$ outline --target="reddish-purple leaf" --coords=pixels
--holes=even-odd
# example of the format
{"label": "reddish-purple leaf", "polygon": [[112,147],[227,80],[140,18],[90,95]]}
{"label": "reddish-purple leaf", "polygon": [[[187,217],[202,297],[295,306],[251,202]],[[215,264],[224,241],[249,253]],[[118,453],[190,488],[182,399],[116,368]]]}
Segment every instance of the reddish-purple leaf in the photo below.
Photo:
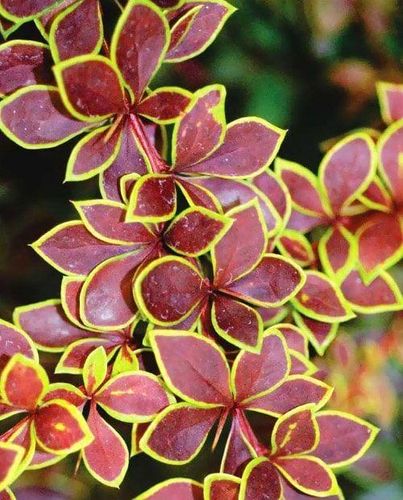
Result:
{"label": "reddish-purple leaf", "polygon": [[399,204],[403,203],[403,193],[401,167],[401,158],[403,153],[403,149],[402,145],[403,141],[403,126],[401,120],[387,129],[381,137],[379,144],[379,148],[380,168],[384,178],[392,193],[395,202]]}
{"label": "reddish-purple leaf", "polygon": [[352,258],[352,241],[353,237],[347,230],[338,226],[332,226],[319,243],[319,255],[321,259],[323,267],[329,272],[335,274],[349,268],[349,264],[354,265],[354,262]]}
{"label": "reddish-purple leaf", "polygon": [[97,393],[95,397],[97,403],[106,411],[116,418],[123,421],[149,421],[161,410],[170,404],[170,400],[168,395],[156,377],[146,372],[138,371],[133,373],[132,372],[122,373],[107,381]]}
{"label": "reddish-purple leaf", "polygon": [[183,192],[189,203],[191,205],[199,206],[213,211],[221,211],[219,202],[211,191],[206,189],[200,185],[196,182],[196,178],[192,177],[185,178],[183,177],[177,177],[176,180],[177,185],[181,190]]}
{"label": "reddish-purple leaf", "polygon": [[286,414],[277,421],[274,428],[272,436],[272,455],[277,456],[297,455],[311,452],[317,446],[319,438],[319,432],[318,425],[314,416],[312,407],[302,407],[290,412]]}
{"label": "reddish-purple leaf", "polygon": [[305,332],[306,330],[308,336],[318,353],[322,355],[337,332],[338,327],[338,323],[330,323],[316,320],[300,314],[295,311],[293,313],[296,322]]}
{"label": "reddish-purple leaf", "polygon": [[78,56],[98,52],[101,46],[103,38],[103,34],[102,17],[98,0],[84,0],[67,9],[55,19],[51,28],[50,35],[51,45],[55,61],[64,60]]}
{"label": "reddish-purple leaf", "polygon": [[361,194],[360,200],[365,204],[372,208],[380,210],[387,212],[391,211],[393,207],[393,202],[389,193],[382,182],[378,177],[374,177],[374,178],[362,195]]}
{"label": "reddish-purple leaf", "polygon": [[140,309],[157,324],[174,324],[186,318],[192,311],[207,295],[208,287],[197,269],[184,259],[177,257],[166,257],[150,263],[141,273],[135,281],[135,298]]}
{"label": "reddish-purple leaf", "polygon": [[213,342],[199,335],[186,332],[164,331],[155,330],[149,337],[161,372],[170,389],[184,399],[196,404],[215,405],[226,405],[231,403],[232,398],[229,380],[229,368],[223,353]]}
{"label": "reddish-purple leaf", "polygon": [[231,227],[215,247],[213,251],[214,281],[215,288],[225,288],[237,279],[251,271],[260,261],[266,248],[267,240],[261,212],[257,203],[254,201],[233,210],[228,214],[234,221]]}
{"label": "reddish-purple leaf", "polygon": [[284,339],[276,333],[269,333],[264,338],[261,350],[259,354],[241,351],[234,362],[232,375],[235,388],[236,398],[238,403],[271,389],[283,381],[289,373],[289,357]]}
{"label": "reddish-purple leaf", "polygon": [[14,317],[15,322],[23,329],[36,344],[45,350],[61,350],[70,344],[75,341],[89,336],[91,333],[83,328],[79,328],[68,320],[59,301],[54,300],[47,301],[20,307],[15,310]]}
{"label": "reddish-purple leaf", "polygon": [[[154,486],[139,496],[136,500],[203,500],[203,486],[193,480],[180,478],[181,479],[169,479]],[[170,2],[161,2],[160,0],[159,4],[166,3]]]}
{"label": "reddish-purple leaf", "polygon": [[98,121],[114,114],[124,113],[126,109],[123,91],[119,75],[108,59],[102,56],[88,55],[82,55],[57,64],[54,69],[57,82],[67,105],[72,114],[79,119],[86,120]]}
{"label": "reddish-purple leaf", "polygon": [[182,89],[174,87],[162,87],[152,92],[137,105],[137,113],[138,113],[153,121],[157,121],[159,123],[170,123],[181,117],[185,111],[191,100],[191,94]]}
{"label": "reddish-purple leaf", "polygon": [[57,88],[44,85],[32,85],[17,91],[2,101],[0,107],[0,125],[3,132],[12,140],[18,144],[29,149],[48,148],[56,146],[68,140],[88,128],[89,124],[72,118],[63,103]]}
{"label": "reddish-purple leaf", "polygon": [[307,404],[312,404],[321,407],[327,402],[331,395],[332,391],[331,387],[314,378],[300,375],[292,375],[276,389],[269,393],[263,396],[255,398],[243,406],[254,411],[261,411],[264,413],[270,413],[274,415],[280,415],[286,413],[294,408]]}
{"label": "reddish-purple leaf", "polygon": [[79,221],[70,221],[57,226],[44,235],[32,245],[39,255],[61,272],[67,274],[86,275],[100,263],[111,257],[134,250],[136,246],[127,246],[108,244],[96,238],[88,231],[83,223]]}
{"label": "reddish-purple leaf", "polygon": [[31,339],[23,330],[18,328],[12,324],[0,319],[0,372],[11,357],[16,354],[19,353],[30,359],[37,359],[37,353],[35,348]]}
{"label": "reddish-purple leaf", "polygon": [[109,486],[118,487],[122,481],[128,468],[129,458],[129,454],[126,446],[123,440],[114,428],[110,425],[99,415],[95,404],[92,403],[87,421],[90,430],[95,439],[87,446],[83,449],[83,459],[86,466],[90,473],[103,483]]}
{"label": "reddish-purple leaf", "polygon": [[261,337],[263,330],[263,323],[257,311],[245,304],[220,294],[215,297],[212,313],[212,320],[218,334],[228,341],[236,345],[241,348],[254,350],[259,349]]}
{"label": "reddish-purple leaf", "polygon": [[275,330],[278,330],[282,335],[287,345],[288,349],[296,351],[307,357],[309,356],[308,345],[308,341],[306,336],[300,329],[295,326],[291,324],[284,323],[284,324],[275,325]]}
{"label": "reddish-purple leaf", "polygon": [[213,41],[221,29],[228,18],[235,10],[230,4],[224,1],[212,1],[206,2],[202,0],[200,1],[189,1],[181,8],[177,12],[173,12],[171,16],[174,22],[171,32],[171,41],[168,52],[165,59],[168,62],[176,62],[183,61],[196,56],[205,50]]}
{"label": "reddish-purple leaf", "polygon": [[196,408],[184,403],[178,403],[170,406],[161,412],[147,430],[140,442],[141,449],[155,458],[161,461],[175,464],[188,462],[198,453],[206,439],[209,432],[220,414],[220,408]]}
{"label": "reddish-purple leaf", "polygon": [[327,222],[327,218],[322,215],[310,215],[302,213],[295,209],[291,211],[290,217],[288,223],[288,228],[292,230],[296,230],[302,233],[306,233]]}
{"label": "reddish-purple leaf", "polygon": [[244,464],[252,458],[251,447],[241,429],[241,425],[237,416],[235,415],[232,420],[231,428],[227,440],[221,465],[221,470],[226,473],[231,474],[239,474]]}
{"label": "reddish-purple leaf", "polygon": [[173,146],[172,161],[175,166],[175,171],[187,170],[188,166],[199,162],[210,155],[222,142],[225,131],[225,117],[224,112],[225,92],[225,88],[220,85],[216,85],[203,88],[194,95],[191,106],[187,110],[181,120],[176,124],[173,135]]}
{"label": "reddish-purple leaf", "polygon": [[134,5],[133,1],[128,3],[119,20],[112,41],[111,50],[112,58],[119,68],[126,83],[134,94],[136,100],[140,101],[144,91],[161,63],[167,49],[169,33],[168,23],[160,10],[148,2],[138,1]]}
{"label": "reddish-purple leaf", "polygon": [[15,473],[18,466],[21,461],[23,454],[23,448],[20,447],[12,443],[6,443],[0,442],[0,491],[2,491],[7,485],[11,483],[14,478]]}
{"label": "reddish-purple leaf", "polygon": [[217,473],[215,474],[211,474],[205,478],[205,488],[208,488],[208,494],[207,498],[210,500],[237,500],[239,496],[240,483],[240,479],[235,476],[225,475],[221,473]]}
{"label": "reddish-purple leaf", "polygon": [[269,460],[263,457],[260,457],[250,462],[244,472],[241,485],[241,497],[246,500],[255,500],[259,499],[272,500],[280,500],[282,498],[282,492],[279,474],[274,466],[270,462]]}
{"label": "reddish-purple leaf", "polygon": [[0,95],[5,95],[15,91],[19,88],[26,87],[29,85],[52,83],[53,79],[49,69],[50,63],[50,54],[46,45],[38,42],[17,41],[6,42],[0,46]]}
{"label": "reddish-purple leaf", "polygon": [[64,351],[63,355],[58,364],[56,369],[56,373],[68,373],[73,371],[81,370],[84,366],[86,360],[89,354],[90,354],[96,349],[101,346],[104,348],[107,354],[117,345],[114,341],[107,336],[103,337],[98,338],[92,338],[76,341],[69,345],[68,349]]}
{"label": "reddish-purple leaf", "polygon": [[361,419],[354,416],[342,412],[330,411],[319,412],[316,418],[319,426],[320,438],[318,447],[314,450],[313,454],[318,457],[331,466],[337,466],[348,465],[359,459],[367,450],[375,438],[378,432],[377,428]]}
{"label": "reddish-purple leaf", "polygon": [[218,215],[214,212],[195,207],[184,211],[178,216],[174,220],[164,233],[164,240],[165,244],[177,253],[189,256],[197,256],[208,251],[217,241],[222,240],[222,236],[226,233],[232,222],[230,218]]}
{"label": "reddish-purple leaf", "polygon": [[377,82],[377,90],[383,119],[388,124],[403,118],[403,89],[401,84],[385,82]]}
{"label": "reddish-purple leaf", "polygon": [[319,176],[329,200],[333,213],[337,215],[342,209],[346,207],[365,190],[368,184],[375,172],[375,152],[374,145],[370,137],[362,133],[357,133],[349,136],[336,144],[327,154],[324,158],[319,168]]}
{"label": "reddish-purple leaf", "polygon": [[57,0],[28,0],[30,1],[22,0],[1,0],[0,5],[5,12],[14,18],[29,18],[37,15],[44,11],[53,5],[57,3]]}
{"label": "reddish-purple leaf", "polygon": [[285,132],[262,120],[255,118],[243,118],[233,122],[228,126],[226,135],[223,144],[212,154],[206,159],[194,165],[187,166],[184,170],[187,173],[196,173],[222,177],[246,177],[256,175],[266,168],[273,160],[284,138]]}
{"label": "reddish-purple leaf", "polygon": [[254,186],[255,186],[271,201],[282,218],[284,224],[286,224],[291,208],[291,201],[287,187],[278,175],[270,170],[266,170],[252,180]]}
{"label": "reddish-purple leaf", "polygon": [[226,292],[250,303],[266,307],[275,307],[283,304],[296,294],[300,289],[304,281],[304,275],[301,268],[291,261],[274,254],[269,254],[264,257],[257,267],[245,276],[225,287]]}

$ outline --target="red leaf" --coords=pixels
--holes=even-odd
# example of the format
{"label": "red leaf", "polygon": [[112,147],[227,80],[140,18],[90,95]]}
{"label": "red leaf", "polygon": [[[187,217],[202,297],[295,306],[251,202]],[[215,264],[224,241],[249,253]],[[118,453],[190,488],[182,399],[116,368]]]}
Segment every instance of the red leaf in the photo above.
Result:
{"label": "red leaf", "polygon": [[70,344],[75,341],[89,336],[90,332],[84,328],[80,328],[70,322],[66,316],[59,301],[55,300],[51,300],[16,308],[14,315],[15,322],[19,324],[20,326],[41,349],[48,350],[61,350]]}
{"label": "red leaf", "polygon": [[288,349],[296,351],[307,357],[309,356],[308,343],[307,337],[302,331],[302,330],[291,324],[284,323],[282,324],[276,324],[274,328],[280,332],[284,338],[287,345]]}
{"label": "red leaf", "polygon": [[240,403],[245,400],[266,391],[272,389],[285,379],[289,371],[290,363],[286,345],[282,336],[274,332],[265,335],[260,353],[256,354],[241,351],[235,360],[232,370],[232,376],[236,394],[236,401]]}
{"label": "red leaf", "polygon": [[126,83],[133,93],[136,100],[140,101],[144,91],[161,63],[168,46],[168,24],[161,11],[150,3],[140,1],[135,4],[128,3],[119,20],[112,39],[111,50],[112,58],[119,68]]}
{"label": "red leaf", "polygon": [[206,159],[192,166],[186,168],[186,173],[196,173],[222,177],[246,177],[256,175],[265,169],[273,160],[284,138],[285,132],[262,120],[255,118],[245,118],[233,122],[228,126],[226,135],[223,144],[212,154]]}
{"label": "red leaf", "polygon": [[355,256],[355,240],[353,243],[353,237],[345,228],[337,226],[332,226],[328,231],[321,239],[319,245],[319,257],[320,255],[322,265],[326,271],[330,274],[344,273],[355,264],[354,260]]}
{"label": "red leaf", "polygon": [[77,118],[83,120],[99,121],[112,115],[126,112],[124,96],[119,75],[108,59],[102,56],[88,55],[82,55],[57,64],[54,68],[54,73],[63,97],[71,113]]}
{"label": "red leaf", "polygon": [[312,404],[321,407],[327,402],[331,395],[333,388],[314,378],[300,375],[292,375],[276,389],[266,395],[255,398],[246,403],[244,407],[254,411],[266,413],[277,416],[286,413],[294,408],[307,404]]}
{"label": "red leaf", "polygon": [[[180,478],[178,479],[169,479],[154,486],[136,498],[138,500],[203,500],[203,489],[202,485],[193,480]],[[159,3],[169,3],[168,1],[164,2],[157,2]]]}
{"label": "red leaf", "polygon": [[195,93],[191,104],[182,118],[175,126],[173,134],[173,144],[172,161],[175,166],[175,172],[187,171],[188,167],[199,162],[210,155],[222,142],[225,132],[225,122],[224,105],[226,92],[224,87],[217,85],[206,87]]}
{"label": "red leaf", "polygon": [[149,421],[161,410],[170,404],[170,400],[168,395],[156,377],[146,372],[138,371],[133,373],[129,372],[120,374],[107,381],[97,393],[95,397],[96,402],[106,411],[119,420],[130,422]]}
{"label": "red leaf", "polygon": [[367,450],[372,443],[378,433],[378,429],[370,424],[352,415],[346,413],[333,411],[324,411],[317,414],[317,422],[319,426],[320,438],[319,444],[313,454],[331,466],[342,466],[351,464],[360,458]]}
{"label": "red leaf", "polygon": [[300,212],[296,209],[292,209],[289,220],[288,225],[289,229],[298,231],[302,233],[306,233],[327,222],[327,218],[325,216],[321,215],[318,216],[305,214]]}
{"label": "red leaf", "polygon": [[98,0],[85,0],[75,4],[70,8],[65,9],[62,14],[58,16],[52,24],[50,35],[51,45],[55,61],[64,60],[77,56],[96,52],[100,49],[103,38],[103,34],[102,17]]}
{"label": "red leaf", "polygon": [[210,500],[237,500],[239,496],[240,482],[240,478],[227,474],[217,473],[208,475],[205,479],[205,488],[207,488],[207,493],[206,497]]}
{"label": "red leaf", "polygon": [[329,323],[315,320],[294,311],[293,314],[295,320],[298,325],[306,334],[318,353],[318,354],[323,355],[326,349],[334,338],[338,329],[338,323]]}
{"label": "red leaf", "polygon": [[61,272],[67,274],[86,275],[100,263],[111,257],[134,250],[135,246],[130,246],[114,245],[106,243],[93,236],[80,221],[70,221],[57,226],[44,235],[32,245],[39,255]]}
{"label": "red leaf", "polygon": [[34,345],[31,339],[23,330],[16,327],[12,324],[0,319],[0,373],[10,358],[15,354],[19,353],[28,358],[37,360],[38,356]]}
{"label": "red leaf", "polygon": [[298,408],[282,416],[276,423],[273,430],[272,439],[272,454],[276,457],[281,457],[289,455],[297,455],[311,452],[317,447],[319,440],[319,429],[313,411],[313,406]]}
{"label": "red leaf", "polygon": [[2,373],[0,383],[0,389],[2,400],[13,407],[29,410],[34,410],[42,399],[49,382],[46,372],[38,363],[20,354],[16,354],[10,360],[5,367]]}
{"label": "red leaf", "polygon": [[208,251],[217,241],[222,241],[222,237],[227,232],[230,227],[232,222],[230,218],[219,215],[214,212],[205,209],[194,207],[183,211],[174,220],[164,233],[164,240],[165,244],[177,253],[190,256],[197,256]]}
{"label": "red leaf", "polygon": [[34,419],[34,424],[36,436],[38,441],[45,451],[61,454],[71,453],[79,450],[88,445],[92,440],[92,436],[89,431],[85,421],[77,408],[71,404],[65,401],[56,399],[45,403],[36,413]]}
{"label": "red leaf", "polygon": [[229,380],[229,368],[223,353],[213,342],[201,336],[187,332],[165,331],[154,330],[150,335],[150,340],[161,372],[169,388],[185,400],[198,405],[215,405],[224,406],[232,403],[232,398]]}
{"label": "red leaf", "polygon": [[231,428],[227,440],[225,447],[221,464],[221,470],[229,474],[238,474],[242,471],[242,467],[252,458],[251,446],[242,432],[238,418],[235,415],[232,420]]}
{"label": "red leaf", "polygon": [[214,269],[214,286],[217,288],[225,288],[230,284],[240,277],[250,272],[260,262],[267,245],[267,239],[261,211],[256,201],[253,201],[232,210],[228,214],[234,221],[231,227],[214,248],[212,257]]}
{"label": "red leaf", "polygon": [[190,406],[185,403],[179,403],[170,406],[161,412],[148,428],[140,442],[140,445],[143,450],[157,460],[168,463],[176,464],[187,463],[195,457],[203,445],[209,432],[217,419],[221,410],[218,408],[198,408]]}
{"label": "red leaf", "polygon": [[50,64],[50,54],[48,48],[42,43],[30,41],[20,41],[16,40],[4,43],[0,47],[0,95],[8,94],[15,91],[20,88],[36,84],[42,84],[52,83],[53,79],[49,68]]}
{"label": "red leaf", "polygon": [[135,284],[135,293],[136,301],[141,311],[155,323],[163,325],[172,325],[184,319],[191,314],[192,310],[207,296],[208,288],[197,268],[184,259],[177,257],[164,257],[153,262],[144,268],[137,278]]}
{"label": "red leaf", "polygon": [[259,175],[253,178],[252,183],[270,200],[277,210],[283,220],[284,225],[286,225],[291,209],[291,199],[287,187],[278,175],[270,170],[266,170]]}
{"label": "red leaf", "polygon": [[172,28],[171,35],[171,41],[166,58],[166,62],[176,62],[183,61],[196,56],[202,52],[211,44],[222,28],[228,18],[235,10],[229,3],[221,1],[217,2],[191,1],[186,3],[183,8],[172,14],[174,18],[175,23]]}
{"label": "red leaf", "polygon": [[114,428],[107,423],[98,413],[95,404],[92,404],[87,421],[89,428],[95,439],[87,446],[83,449],[83,459],[87,469],[94,477],[107,486],[118,487],[123,480],[128,468],[129,460],[129,454],[126,446],[123,440]]}
{"label": "red leaf", "polygon": [[383,119],[387,123],[391,123],[400,119],[403,118],[403,92],[402,85],[400,84],[385,82],[377,82],[377,90]]}
{"label": "red leaf", "polygon": [[0,125],[4,133],[12,140],[21,146],[30,149],[42,149],[56,146],[66,141],[87,129],[90,124],[73,119],[64,106],[57,88],[43,85],[32,85],[17,91],[2,101],[0,107]]}
{"label": "red leaf", "polygon": [[7,487],[12,481],[14,479],[14,475],[23,455],[23,448],[20,447],[11,443],[6,443],[0,442],[0,491]]}
{"label": "red leaf", "polygon": [[140,102],[137,108],[137,113],[138,113],[153,121],[155,120],[159,123],[170,123],[181,117],[191,101],[191,94],[182,89],[174,87],[163,87],[154,91]]}
{"label": "red leaf", "polygon": [[319,176],[329,200],[333,213],[337,215],[364,191],[368,185],[375,172],[375,152],[374,145],[370,137],[363,133],[355,133],[343,139],[334,146],[323,159],[319,168]]}
{"label": "red leaf", "polygon": [[225,292],[242,299],[249,303],[265,307],[276,307],[282,305],[295,295],[300,289],[304,282],[304,275],[301,268],[289,260],[278,255],[268,254],[262,260],[250,273],[225,287]]}
{"label": "red leaf", "polygon": [[0,4],[6,13],[16,18],[27,18],[35,16],[39,14],[55,4],[57,0],[32,0],[28,1],[22,0],[1,0]]}
{"label": "red leaf", "polygon": [[401,168],[401,156],[403,153],[403,149],[402,145],[403,141],[403,126],[401,120],[387,129],[381,137],[379,144],[380,169],[384,179],[392,193],[395,203],[399,204],[403,203],[403,193]]}
{"label": "red leaf", "polygon": [[214,211],[221,211],[220,203],[219,202],[211,191],[203,187],[196,184],[197,178],[187,177],[189,178],[183,178],[177,177],[176,180],[177,185],[181,190],[189,203],[189,205],[193,205],[198,206]]}
{"label": "red leaf", "polygon": [[218,295],[214,298],[212,313],[212,321],[217,332],[220,335],[226,340],[241,348],[248,350],[258,350],[260,346],[263,329],[263,323],[259,313],[249,306],[224,295]]}
{"label": "red leaf", "polygon": [[262,498],[269,500],[280,500],[282,498],[282,490],[279,475],[275,467],[271,464],[269,460],[263,457],[259,457],[249,463],[244,472],[242,477],[240,497],[246,500],[254,500]]}

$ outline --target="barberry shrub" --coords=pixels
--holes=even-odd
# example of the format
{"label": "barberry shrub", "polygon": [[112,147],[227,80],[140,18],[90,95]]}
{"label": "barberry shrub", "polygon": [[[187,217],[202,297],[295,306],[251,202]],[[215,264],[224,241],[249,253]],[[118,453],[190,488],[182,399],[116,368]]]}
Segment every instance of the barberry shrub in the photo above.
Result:
{"label": "barberry shrub", "polygon": [[199,452],[208,447],[222,451],[221,464],[205,463],[206,477],[169,479],[146,490],[137,499],[249,499],[343,498],[336,475],[364,455],[379,430],[356,416],[325,407],[333,392],[310,359],[312,348],[323,355],[337,333],[338,325],[362,314],[403,309],[403,299],[391,272],[402,256],[403,185],[401,176],[403,148],[403,87],[383,82],[378,87],[382,115],[387,127],[384,131],[354,131],[335,143],[323,158],[317,173],[277,156],[286,131],[255,116],[226,123],[224,87],[215,83],[193,93],[178,87],[152,88],[152,79],[161,66],[184,61],[200,54],[210,45],[235,9],[224,0],[131,0],[116,3],[116,26],[110,39],[104,35],[102,2],[98,0],[0,0],[0,27],[5,38],[25,22],[34,21],[45,41],[13,40],[0,45],[0,129],[21,147],[36,149],[55,147],[83,133],[72,149],[65,176],[66,181],[80,181],[99,176],[99,198],[74,202],[78,217],[54,227],[32,244],[35,251],[62,275],[60,297],[19,307],[14,311],[13,324],[0,320],[0,419],[10,423],[0,436],[0,498],[15,498],[9,486],[26,470],[50,467],[73,453],[95,479],[108,487],[119,487],[125,478],[131,456],[144,453],[156,461],[177,465],[199,460]]}

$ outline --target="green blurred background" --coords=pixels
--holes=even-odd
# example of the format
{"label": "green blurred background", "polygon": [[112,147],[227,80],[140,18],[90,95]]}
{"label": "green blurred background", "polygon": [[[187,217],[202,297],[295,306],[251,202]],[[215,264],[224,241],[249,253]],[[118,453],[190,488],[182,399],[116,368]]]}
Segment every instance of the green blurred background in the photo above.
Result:
{"label": "green blurred background", "polygon": [[[403,9],[398,0],[232,0],[238,8],[215,43],[197,59],[176,66],[165,65],[154,84],[173,84],[195,89],[210,83],[223,83],[227,88],[227,120],[247,115],[257,115],[289,131],[280,153],[282,157],[299,162],[315,170],[321,157],[320,142],[362,126],[381,127],[381,121],[375,93],[375,81],[380,80],[403,82]],[[55,224],[76,217],[70,200],[98,197],[96,182],[62,184],[66,164],[73,142],[53,150],[25,151],[1,136],[0,141],[0,317],[9,320],[15,306],[59,296],[60,275],[44,262],[27,246]],[[382,407],[382,396],[378,408],[368,412],[376,424],[383,416],[387,422],[375,448],[381,452],[359,473],[348,473],[342,480],[347,499],[403,500],[402,477],[402,464],[399,401],[402,390],[402,371],[396,351],[386,353],[381,363],[374,363],[377,350],[367,352],[367,338],[377,342],[392,331],[396,350],[403,335],[403,322],[387,314],[355,320],[349,335],[359,340],[354,352],[356,366],[364,368],[364,378],[369,370],[374,381],[386,376],[386,386],[373,385],[373,390],[392,399],[391,408]],[[217,462],[206,453],[191,466],[178,468],[163,466],[144,457],[133,458],[126,482],[119,492],[93,484],[82,466],[77,476],[73,478],[74,465],[71,461],[42,472],[30,474],[18,482],[21,498],[128,498],[160,480],[175,475],[201,477],[200,465],[204,457],[211,468]],[[107,28],[111,31],[117,12],[111,0],[104,3]],[[26,25],[10,38],[39,38],[34,26]],[[330,353],[326,362],[337,374],[341,369]],[[45,485],[52,487],[55,494],[37,488]]]}

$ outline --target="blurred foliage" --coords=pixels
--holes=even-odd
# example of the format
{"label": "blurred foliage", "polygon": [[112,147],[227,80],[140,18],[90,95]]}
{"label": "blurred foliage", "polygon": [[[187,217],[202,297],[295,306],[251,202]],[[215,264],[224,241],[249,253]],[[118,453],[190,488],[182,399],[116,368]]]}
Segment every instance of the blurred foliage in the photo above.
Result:
{"label": "blurred foliage", "polygon": [[[227,112],[229,120],[245,115],[258,115],[290,131],[280,152],[282,157],[316,168],[320,158],[319,143],[358,127],[379,127],[381,123],[375,92],[376,80],[403,81],[403,10],[398,0],[232,0],[239,10],[228,23],[222,34],[207,52],[196,60],[173,66],[165,65],[158,77],[158,83],[182,85],[192,90],[212,82],[224,83],[228,89]],[[60,276],[36,255],[27,245],[57,223],[75,217],[74,210],[68,200],[98,197],[96,182],[62,184],[67,158],[73,142],[54,150],[24,151],[1,136],[0,141],[0,317],[10,319],[14,306],[58,296]],[[337,387],[335,392],[352,391],[343,404],[384,426],[373,453],[342,478],[347,498],[363,500],[400,500],[403,496],[401,469],[403,459],[399,429],[401,425],[402,364],[401,339],[403,332],[403,320],[386,315],[360,317],[340,339],[348,344],[352,359],[351,372],[345,370],[335,354],[337,344],[320,364]],[[74,478],[74,462],[63,462],[40,474],[34,472],[25,476],[16,492],[18,499],[44,498],[48,499],[71,498],[127,498],[160,480],[177,475],[199,477],[202,473],[196,466],[204,460],[179,468],[161,465],[141,456],[133,459],[124,489],[115,491],[93,484],[83,470]],[[14,33],[11,38],[41,38],[30,23]],[[112,26],[117,13],[111,0],[105,0],[106,18]],[[385,351],[382,347],[392,336],[395,341]],[[357,402],[358,379],[361,385]]]}

